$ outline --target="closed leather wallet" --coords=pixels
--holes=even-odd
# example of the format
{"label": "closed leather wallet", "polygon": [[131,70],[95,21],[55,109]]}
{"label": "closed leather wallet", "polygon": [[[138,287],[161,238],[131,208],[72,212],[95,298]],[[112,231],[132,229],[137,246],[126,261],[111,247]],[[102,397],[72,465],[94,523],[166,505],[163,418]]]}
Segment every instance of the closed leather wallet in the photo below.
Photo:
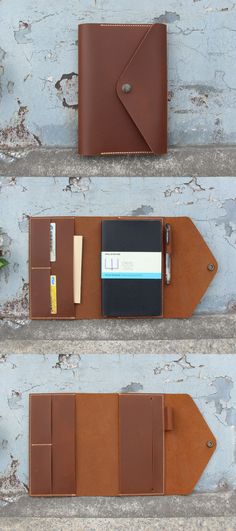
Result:
{"label": "closed leather wallet", "polygon": [[30,496],[55,496],[59,495],[86,496],[157,495],[187,494],[192,491],[216,448],[216,440],[193,400],[188,394],[94,394],[67,393],[63,394],[30,394],[30,445],[29,449],[30,465]]}
{"label": "closed leather wallet", "polygon": [[79,29],[79,153],[83,155],[144,154],[162,154],[167,152],[167,59],[166,28],[165,24],[81,24]]}

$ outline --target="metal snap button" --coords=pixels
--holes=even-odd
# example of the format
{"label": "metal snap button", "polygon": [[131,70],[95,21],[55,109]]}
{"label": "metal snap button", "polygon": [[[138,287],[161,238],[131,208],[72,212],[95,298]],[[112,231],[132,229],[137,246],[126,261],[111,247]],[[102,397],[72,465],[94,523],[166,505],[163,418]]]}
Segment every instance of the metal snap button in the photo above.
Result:
{"label": "metal snap button", "polygon": [[132,86],[128,83],[126,83],[122,85],[122,91],[125,93],[130,93],[132,90]]}
{"label": "metal snap button", "polygon": [[210,263],[209,263],[207,267],[207,268],[209,271],[213,271],[215,268],[214,264]]}
{"label": "metal snap button", "polygon": [[211,440],[209,440],[209,442],[208,440],[206,444],[208,448],[212,448],[214,445],[213,441]]}

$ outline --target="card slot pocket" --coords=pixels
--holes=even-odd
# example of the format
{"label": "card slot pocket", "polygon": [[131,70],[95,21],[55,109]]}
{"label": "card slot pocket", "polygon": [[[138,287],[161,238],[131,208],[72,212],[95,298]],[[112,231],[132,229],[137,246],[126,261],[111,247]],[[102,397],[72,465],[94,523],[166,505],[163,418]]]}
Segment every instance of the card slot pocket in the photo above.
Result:
{"label": "card slot pocket", "polygon": [[51,394],[36,394],[34,395],[30,395],[30,434],[31,444],[51,444]]}
{"label": "card slot pocket", "polygon": [[73,248],[74,226],[74,219],[71,218],[67,219],[63,218],[61,219],[55,218],[50,221],[56,222],[56,261],[51,263],[51,275],[56,275],[57,307],[57,311],[56,315],[51,317],[58,317],[73,318],[75,315],[73,280]]}
{"label": "card slot pocket", "polygon": [[52,492],[52,476],[51,472],[52,456],[52,449],[51,444],[32,444],[30,450],[30,495],[50,495]]}
{"label": "card slot pocket", "polygon": [[76,494],[76,473],[75,440],[75,394],[54,394],[52,397],[52,490],[53,494],[62,495]]}
{"label": "card slot pocket", "polygon": [[50,267],[50,218],[31,218],[30,221],[30,266],[39,268],[40,267]]}
{"label": "card slot pocket", "polygon": [[37,268],[31,269],[30,274],[30,312],[31,318],[51,318],[50,295],[50,267],[48,268]]}

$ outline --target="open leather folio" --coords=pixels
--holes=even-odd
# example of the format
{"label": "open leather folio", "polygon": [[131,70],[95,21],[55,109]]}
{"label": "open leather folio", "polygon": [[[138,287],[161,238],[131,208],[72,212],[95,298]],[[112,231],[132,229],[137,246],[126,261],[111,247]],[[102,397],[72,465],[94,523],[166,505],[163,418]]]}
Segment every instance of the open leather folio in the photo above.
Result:
{"label": "open leather folio", "polygon": [[167,60],[166,25],[162,24],[80,24],[79,32],[79,154],[84,155],[146,154],[161,154],[167,152]]}
{"label": "open leather folio", "polygon": [[191,397],[185,394],[69,394],[30,394],[30,486],[29,493],[33,496],[102,496],[187,494],[192,491],[216,448],[216,440]]}
{"label": "open leather folio", "polygon": [[30,318],[35,319],[91,319],[107,317],[132,317],[185,318],[191,315],[207,289],[217,270],[217,262],[192,221],[186,217],[128,217],[32,217],[30,221],[29,273],[30,279]]}

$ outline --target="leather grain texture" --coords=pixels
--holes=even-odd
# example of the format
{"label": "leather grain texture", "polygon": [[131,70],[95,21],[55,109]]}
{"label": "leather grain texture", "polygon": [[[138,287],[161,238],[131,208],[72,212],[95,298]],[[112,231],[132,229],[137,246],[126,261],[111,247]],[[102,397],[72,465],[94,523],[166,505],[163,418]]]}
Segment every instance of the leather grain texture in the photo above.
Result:
{"label": "leather grain texture", "polygon": [[[101,225],[102,220],[135,219],[150,219],[149,217],[93,217],[57,218],[49,218],[62,226],[64,231],[59,230],[58,251],[60,266],[50,264],[50,269],[36,269],[32,268],[31,248],[35,246],[35,240],[45,255],[44,231],[39,228],[42,219],[44,223],[45,218],[31,218],[30,225],[30,315],[32,319],[56,319],[60,318],[71,319],[90,319],[103,318],[102,311],[101,253],[102,246]],[[190,219],[186,217],[165,217],[162,224],[169,223],[171,227],[171,283],[167,286],[163,281],[163,318],[186,318],[192,315],[215,275],[217,271],[217,262],[198,230]],[[73,258],[73,230],[75,235],[83,235],[82,277],[81,304],[73,304],[73,274],[72,270]],[[58,315],[54,317],[50,311],[50,304],[49,281],[50,271],[57,271],[60,283],[58,295],[61,302]],[[208,264],[213,264],[213,270],[208,270]],[[161,219],[157,217],[152,217],[152,219]]]}
{"label": "leather grain texture", "polygon": [[164,395],[132,394],[119,395],[119,447],[120,479],[120,493],[132,495],[137,494],[164,494]]}
{"label": "leather grain texture", "polygon": [[30,396],[30,496],[65,495],[96,496],[186,494],[192,491],[216,448],[216,440],[193,400],[189,395],[165,394],[74,394],[35,394]]}
{"label": "leather grain texture", "polygon": [[[167,61],[166,28],[165,24],[81,24],[79,28],[79,153],[83,155],[92,155],[130,153],[138,154],[145,153],[165,153],[167,149]],[[131,92],[123,92],[122,87],[126,84],[131,85]]]}
{"label": "leather grain texture", "polygon": [[75,495],[76,491],[75,476],[76,472],[75,459],[75,395],[71,393],[67,394],[34,394],[30,395],[30,429],[29,434],[30,474],[30,484],[29,491],[31,495]]}
{"label": "leather grain texture", "polygon": [[118,446],[118,394],[77,394],[76,399],[76,466],[77,486],[76,491],[78,495],[84,496],[88,495],[93,496],[117,495],[119,491],[118,478],[119,457]]}
{"label": "leather grain texture", "polygon": [[[218,267],[217,262],[200,233],[190,218],[184,217],[167,218],[164,223],[169,223],[171,227],[171,251],[172,255],[171,266],[171,284],[164,286],[164,317],[169,318],[185,318],[190,317],[193,313],[217,272]],[[208,268],[208,264],[212,264],[214,268],[211,272]]]}
{"label": "leather grain texture", "polygon": [[[165,405],[172,408],[174,415],[174,429],[170,431],[165,431],[165,492],[167,495],[176,494],[187,494],[191,493],[213,454],[216,448],[216,440],[195,403],[189,395],[185,394],[165,394]],[[209,440],[213,443],[211,448],[206,445]]]}

